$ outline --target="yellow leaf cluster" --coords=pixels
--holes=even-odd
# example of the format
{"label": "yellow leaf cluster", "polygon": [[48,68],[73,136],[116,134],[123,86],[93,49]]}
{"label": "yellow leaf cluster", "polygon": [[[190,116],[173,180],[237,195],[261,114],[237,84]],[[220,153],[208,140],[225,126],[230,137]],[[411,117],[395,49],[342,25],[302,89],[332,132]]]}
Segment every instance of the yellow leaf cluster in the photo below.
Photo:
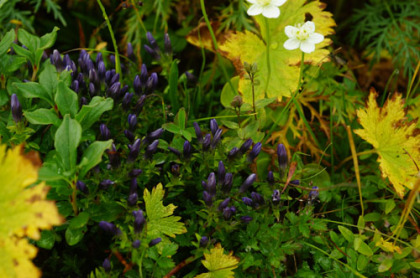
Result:
{"label": "yellow leaf cluster", "polygon": [[37,168],[27,159],[21,155],[22,147],[17,147],[6,151],[6,145],[0,145],[0,190],[3,194],[0,194],[0,277],[35,277],[39,277],[41,273],[32,263],[31,259],[35,257],[37,250],[34,246],[30,245],[25,237],[36,239],[40,238],[40,229],[51,229],[53,225],[57,225],[62,223],[62,219],[59,214],[54,202],[45,200],[48,190],[44,183],[32,187],[28,187],[37,180]]}
{"label": "yellow leaf cluster", "polygon": [[406,121],[406,114],[404,110],[404,103],[401,94],[395,94],[392,99],[388,99],[383,108],[379,108],[376,101],[377,94],[373,88],[370,93],[366,108],[357,110],[357,114],[359,121],[363,128],[354,132],[371,144],[372,144],[379,156],[378,161],[384,178],[388,177],[400,197],[404,196],[405,188],[412,189],[416,181],[419,171],[417,167],[420,162],[420,137],[414,121],[410,122]]}
{"label": "yellow leaf cluster", "polygon": [[[286,25],[294,25],[305,22],[305,16],[310,15],[316,26],[316,32],[326,36],[334,33],[333,28],[336,25],[331,13],[323,11],[326,5],[319,1],[294,0],[296,1],[288,1],[280,7],[281,11],[281,15],[277,18],[273,19],[266,19],[262,15],[254,17],[258,26],[260,27],[260,36],[248,31],[235,33],[229,32],[218,36],[219,51],[225,57],[231,60],[240,76],[239,86],[238,89],[246,103],[252,103],[252,89],[251,82],[245,78],[243,66],[244,62],[253,63],[257,63],[258,71],[256,78],[261,85],[255,86],[255,100],[274,97],[280,100],[284,97],[290,97],[292,92],[297,88],[299,76],[299,66],[301,58],[301,51],[298,49],[290,51],[283,47],[284,42],[288,39],[284,31]],[[313,53],[305,55],[305,63],[319,64],[329,60],[329,51],[323,48],[332,43],[327,37],[324,41],[316,45],[316,49]],[[205,47],[213,51],[209,36],[198,36],[196,31],[187,36],[187,40],[194,45]],[[271,75],[267,85],[268,68],[267,63],[267,34],[269,34],[270,38],[269,60],[271,71]],[[268,22],[269,29],[267,33],[266,23]]]}
{"label": "yellow leaf cluster", "polygon": [[238,267],[239,259],[233,256],[231,251],[228,255],[224,255],[224,250],[219,243],[212,249],[211,249],[209,254],[204,254],[205,260],[202,260],[202,264],[209,270],[209,272],[198,275],[194,278],[234,278],[234,274],[233,270]]}

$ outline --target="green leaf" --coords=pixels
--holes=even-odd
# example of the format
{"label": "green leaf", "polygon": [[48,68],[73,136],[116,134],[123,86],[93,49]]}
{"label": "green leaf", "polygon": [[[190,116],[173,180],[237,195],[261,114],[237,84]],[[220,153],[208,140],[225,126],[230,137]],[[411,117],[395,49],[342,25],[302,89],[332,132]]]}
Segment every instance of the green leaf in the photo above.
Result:
{"label": "green leaf", "polygon": [[378,268],[378,272],[383,272],[387,271],[392,267],[393,263],[393,259],[392,259],[386,258],[388,259],[384,259],[384,261],[380,264]]}
{"label": "green leaf", "polygon": [[75,245],[80,242],[83,238],[84,234],[83,229],[85,228],[75,229],[67,228],[65,234],[65,238],[68,245],[71,246]]}
{"label": "green leaf", "polygon": [[40,72],[39,77],[39,82],[45,89],[49,94],[51,97],[51,99],[53,99],[56,92],[57,85],[58,81],[58,74],[56,69],[54,65],[51,64],[49,60],[47,60],[43,65],[43,70]]}
{"label": "green leaf", "polygon": [[54,246],[55,240],[55,235],[53,231],[47,230],[43,230],[41,233],[41,237],[37,242],[36,240],[36,245],[42,248],[50,250]]}
{"label": "green leaf", "polygon": [[14,45],[13,48],[14,50],[17,54],[18,55],[23,57],[30,61],[33,65],[35,59],[34,54],[33,54],[28,50],[18,45]]}
{"label": "green leaf", "polygon": [[81,161],[79,165],[80,169],[79,178],[83,178],[90,169],[91,169],[101,162],[103,153],[106,149],[110,149],[112,144],[112,140],[107,140],[109,141],[96,141],[89,146],[84,152]]}
{"label": "green leaf", "polygon": [[[233,99],[237,94],[236,92],[232,91],[232,89],[229,83],[226,83],[223,88],[221,93],[220,100],[222,105],[226,108],[232,108],[231,103]],[[233,85],[236,90],[238,89],[239,81],[239,76],[236,76],[231,79],[232,86]]]}
{"label": "green leaf", "polygon": [[45,88],[38,83],[32,82],[20,83],[16,83],[16,82],[12,84],[17,90],[21,92],[22,96],[28,98],[38,98],[42,99],[46,101],[51,105],[53,106],[52,100],[52,96],[49,92],[45,90]]}
{"label": "green leaf", "polygon": [[182,218],[178,216],[171,216],[176,207],[172,203],[165,207],[163,204],[164,191],[161,182],[155,187],[153,188],[151,194],[146,188],[144,191],[144,200],[146,209],[147,221],[147,237],[152,239],[166,235],[174,238],[176,234],[181,234],[187,232],[186,228],[182,222],[177,222]]}
{"label": "green leaf", "polygon": [[55,26],[52,31],[52,32],[46,34],[40,38],[40,46],[39,48],[43,50],[49,48],[54,45],[57,36],[57,32],[59,29],[59,28]]}
{"label": "green leaf", "polygon": [[179,103],[178,98],[179,98],[177,90],[178,88],[178,74],[179,76],[178,69],[178,61],[174,60],[171,65],[168,83],[169,81],[169,96],[170,102],[173,107],[173,111],[177,111],[179,107]]}
{"label": "green leaf", "polygon": [[84,130],[90,128],[95,122],[99,120],[99,119],[103,113],[112,109],[114,104],[113,99],[96,96],[90,101],[89,105],[84,105],[76,116],[75,118],[78,120]]}
{"label": "green leaf", "polygon": [[356,237],[354,241],[354,249],[360,253],[369,257],[370,257],[373,255],[373,251],[372,250],[360,237]]}
{"label": "green leaf", "polygon": [[357,261],[357,270],[361,271],[365,269],[368,264],[369,261],[367,257],[363,255],[359,255]]}
{"label": "green leaf", "polygon": [[40,39],[37,37],[29,33],[24,29],[20,28],[18,31],[18,41],[22,43],[24,45],[33,53],[38,49],[40,48]]}
{"label": "green leaf", "polygon": [[78,98],[76,93],[64,84],[61,80],[58,84],[57,89],[57,93],[55,97],[55,102],[57,105],[58,109],[63,116],[67,114],[70,114],[73,118],[76,114],[78,109]]}
{"label": "green leaf", "polygon": [[57,115],[54,111],[50,109],[41,108],[31,112],[30,111],[26,111],[25,110],[24,115],[29,122],[33,124],[43,125],[47,125],[52,124],[56,126],[59,126],[61,122]]}
{"label": "green leaf", "polygon": [[19,69],[22,65],[26,63],[26,58],[15,55],[6,55],[1,59],[0,60],[0,71],[4,72],[6,74],[10,74]]}
{"label": "green leaf", "polygon": [[364,216],[364,220],[367,222],[372,222],[380,220],[382,218],[381,214],[380,214],[376,212],[371,212],[373,213],[369,213]]}
{"label": "green leaf", "polygon": [[358,219],[358,223],[357,224],[359,231],[363,231],[365,227],[365,220],[363,216],[361,214]]}
{"label": "green leaf", "polygon": [[186,117],[187,119],[186,113],[184,108],[180,108],[175,118],[175,124],[178,125],[181,130],[185,129],[186,121]]}
{"label": "green leaf", "polygon": [[173,123],[165,123],[167,124],[163,124],[162,127],[163,128],[168,131],[175,134],[181,134],[181,130],[179,126]]}
{"label": "green leaf", "polygon": [[70,220],[69,229],[78,229],[84,227],[88,223],[89,219],[89,213],[85,212],[81,212],[80,214]]}
{"label": "green leaf", "polygon": [[205,273],[195,276],[195,278],[234,278],[234,274],[233,270],[238,267],[239,260],[232,255],[232,251],[229,255],[224,255],[224,250],[219,243],[212,249],[211,249],[209,254],[204,253],[205,260],[202,260],[202,264],[210,271]]}
{"label": "green leaf", "polygon": [[77,148],[79,144],[81,137],[82,129],[79,123],[75,120],[71,119],[67,113],[64,118],[60,126],[57,130],[55,136],[55,140],[54,145],[57,151],[61,158],[65,170],[70,171],[75,169],[77,157]]}
{"label": "green leaf", "polygon": [[182,131],[180,132],[182,136],[183,136],[189,141],[193,140],[192,139],[192,135],[188,130],[182,129],[184,130],[180,130]]}
{"label": "green leaf", "polygon": [[351,243],[352,242],[354,241],[354,235],[350,230],[343,226],[339,225],[338,228],[340,232],[347,241]]}
{"label": "green leaf", "polygon": [[392,199],[390,199],[386,201],[385,206],[385,214],[389,214],[395,207],[396,205],[394,200]]}
{"label": "green leaf", "polygon": [[15,32],[12,28],[10,31],[6,33],[0,41],[0,55],[1,57],[4,53],[5,54],[12,44],[15,38]]}

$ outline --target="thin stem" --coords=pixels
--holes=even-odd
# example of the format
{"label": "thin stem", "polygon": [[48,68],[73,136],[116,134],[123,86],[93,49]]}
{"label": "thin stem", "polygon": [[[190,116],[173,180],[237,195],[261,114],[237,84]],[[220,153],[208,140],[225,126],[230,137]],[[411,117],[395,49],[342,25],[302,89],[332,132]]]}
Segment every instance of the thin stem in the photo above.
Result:
{"label": "thin stem", "polygon": [[408,86],[406,97],[406,101],[408,100],[411,92],[411,90],[415,80],[420,68],[420,60],[417,65],[411,80],[409,87]]}
{"label": "thin stem", "polygon": [[209,32],[211,36],[215,51],[216,54],[220,62],[220,66],[225,77],[231,88],[233,92],[237,93],[236,89],[235,89],[223,64],[222,63],[222,58],[219,52],[218,51],[218,46],[216,38],[207,15],[205,7],[204,0],[200,0],[200,3],[204,19],[208,28]]}
{"label": "thin stem", "polygon": [[76,217],[78,215],[77,198],[77,193],[76,180],[74,180],[71,182],[72,192],[71,202],[73,210],[73,211]]}
{"label": "thin stem", "polygon": [[114,47],[115,53],[115,61],[116,73],[117,73],[121,76],[122,73],[121,72],[120,59],[118,51],[118,48],[112,27],[109,19],[106,13],[106,11],[104,7],[101,2],[101,0],[97,0],[98,5],[99,5],[101,10],[103,14],[103,16],[107,24],[111,38]]}
{"label": "thin stem", "polygon": [[[376,150],[372,149],[373,150],[369,150],[357,153],[356,155],[359,156],[370,154],[376,154],[377,152]],[[350,156],[348,157],[343,160],[337,165],[337,169],[339,169],[342,165],[351,160],[353,156]]]}
{"label": "thin stem", "polygon": [[255,102],[255,89],[254,78],[254,74],[250,74],[249,77],[250,75],[251,86],[252,90],[253,106],[253,112],[255,115],[255,119],[257,119],[256,109]]}
{"label": "thin stem", "polygon": [[[269,26],[269,22],[267,18],[265,17],[264,16],[266,28],[266,48],[267,56],[266,54],[267,60],[267,71],[268,69],[267,75],[267,79],[266,84],[265,93],[268,97],[268,88],[271,76],[271,72],[270,55],[270,48],[271,40]],[[253,95],[254,97],[254,94]]]}
{"label": "thin stem", "polygon": [[[392,73],[387,82],[381,99],[381,106],[383,106],[387,94],[388,88],[394,76],[394,75],[399,74],[399,70],[397,69],[395,69]],[[398,76],[397,79],[398,81]]]}
{"label": "thin stem", "polygon": [[306,127],[312,138],[319,148],[320,148],[320,144],[316,138],[316,137],[313,132],[309,124],[306,119],[304,114],[299,104],[296,99],[297,98],[293,98],[293,102],[296,107],[297,110],[300,117],[304,123]]}

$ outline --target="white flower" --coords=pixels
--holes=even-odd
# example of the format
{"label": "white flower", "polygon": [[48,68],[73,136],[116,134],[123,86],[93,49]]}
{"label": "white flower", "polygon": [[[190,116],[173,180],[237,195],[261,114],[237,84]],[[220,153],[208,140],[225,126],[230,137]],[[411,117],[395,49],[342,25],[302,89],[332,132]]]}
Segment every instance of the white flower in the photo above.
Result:
{"label": "white flower", "polygon": [[247,13],[251,16],[255,16],[261,14],[266,17],[269,18],[275,18],[279,17],[280,13],[280,9],[278,7],[282,5],[287,1],[285,0],[247,0],[248,2],[252,4],[248,10]]}
{"label": "white flower", "polygon": [[289,39],[284,43],[284,47],[288,50],[293,50],[299,48],[306,53],[312,53],[315,49],[315,45],[323,41],[324,37],[323,35],[315,32],[315,24],[310,21],[306,21],[303,25],[299,24],[295,27],[293,26],[285,26],[285,33]]}

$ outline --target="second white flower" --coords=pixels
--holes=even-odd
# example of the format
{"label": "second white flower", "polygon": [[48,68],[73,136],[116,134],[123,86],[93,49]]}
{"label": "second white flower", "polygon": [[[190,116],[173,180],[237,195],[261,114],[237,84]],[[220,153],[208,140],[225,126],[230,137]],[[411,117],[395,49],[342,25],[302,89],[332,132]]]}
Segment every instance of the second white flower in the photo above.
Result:
{"label": "second white flower", "polygon": [[315,32],[315,25],[312,21],[308,21],[303,24],[299,24],[296,26],[285,26],[285,33],[289,39],[284,43],[284,47],[288,50],[293,50],[299,48],[306,53],[312,53],[315,49],[315,45],[323,41],[324,37],[323,35]]}

